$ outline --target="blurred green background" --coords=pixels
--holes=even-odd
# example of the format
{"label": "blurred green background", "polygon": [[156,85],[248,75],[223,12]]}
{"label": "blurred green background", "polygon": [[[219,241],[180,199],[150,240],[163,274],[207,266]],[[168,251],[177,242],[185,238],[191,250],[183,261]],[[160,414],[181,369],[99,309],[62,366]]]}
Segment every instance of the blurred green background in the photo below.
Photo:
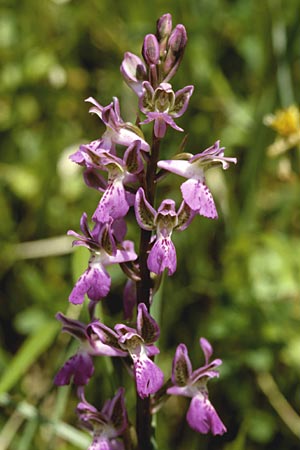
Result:
{"label": "blurred green background", "polygon": [[[75,389],[69,387],[57,389],[53,385],[53,377],[66,358],[76,350],[76,344],[60,333],[55,314],[58,310],[86,318],[86,308],[70,308],[67,299],[75,279],[87,263],[88,253],[79,249],[72,253],[66,231],[71,228],[78,231],[81,212],[93,213],[99,196],[84,185],[80,169],[68,162],[68,154],[84,143],[100,137],[104,129],[98,118],[89,114],[84,99],[92,94],[105,106],[114,95],[120,98],[122,117],[135,122],[136,98],[122,80],[119,69],[125,50],[140,54],[144,34],[155,32],[156,19],[165,12],[173,13],[173,24],[184,23],[190,40],[180,69],[172,82],[176,90],[188,84],[196,85],[188,111],[178,122],[189,134],[187,150],[196,154],[220,138],[228,156],[237,156],[238,164],[224,173],[216,169],[208,173],[207,182],[214,194],[220,217],[218,221],[197,217],[187,232],[174,234],[178,257],[178,272],[165,280],[161,294],[162,335],[160,341],[161,354],[157,360],[168,377],[176,345],[181,341],[187,345],[195,369],[203,362],[198,339],[203,335],[214,345],[215,356],[223,359],[220,379],[209,383],[211,400],[229,430],[223,437],[201,436],[189,429],[183,416],[189,403],[183,398],[171,398],[157,416],[157,434],[159,449],[255,450],[280,448],[286,450],[299,449],[300,427],[300,210],[300,166],[299,147],[272,159],[266,156],[266,150],[276,137],[276,133],[263,125],[263,115],[300,102],[300,5],[298,0],[156,0],[150,1],[98,0],[2,0],[0,16],[0,126],[1,136],[0,189],[1,276],[0,337],[0,448],[18,450],[68,450],[87,447],[91,439],[77,428]],[[114,390],[106,361],[97,361],[98,376],[88,387],[88,399],[99,407]],[[121,296],[124,278],[118,269],[112,272],[115,289],[103,303],[103,318],[109,325],[121,320]],[[183,136],[169,129],[162,151],[163,159],[175,154]],[[179,180],[171,174],[162,185],[163,195],[179,200]],[[137,232],[132,221],[128,236],[136,240]],[[128,376],[121,382],[129,386]]]}

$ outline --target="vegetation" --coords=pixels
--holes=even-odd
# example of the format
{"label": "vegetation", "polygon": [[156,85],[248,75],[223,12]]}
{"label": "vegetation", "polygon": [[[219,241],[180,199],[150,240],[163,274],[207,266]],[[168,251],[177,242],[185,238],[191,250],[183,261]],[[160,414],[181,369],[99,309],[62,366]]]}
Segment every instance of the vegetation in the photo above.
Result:
{"label": "vegetation", "polygon": [[[200,367],[199,337],[204,336],[213,344],[215,356],[223,359],[220,381],[211,383],[211,399],[228,430],[222,437],[198,435],[189,428],[182,413],[189,406],[185,398],[171,398],[157,415],[157,439],[163,449],[257,450],[279,448],[293,450],[299,445],[300,429],[300,275],[300,147],[296,138],[291,145],[285,142],[300,129],[298,113],[283,120],[293,120],[296,127],[286,133],[273,122],[275,131],[266,126],[268,114],[300,103],[299,2],[278,0],[164,0],[127,2],[116,0],[77,0],[3,0],[0,17],[0,127],[1,133],[0,198],[2,250],[0,256],[1,286],[0,327],[0,448],[17,450],[72,450],[89,447],[90,437],[78,429],[75,412],[76,400],[72,387],[56,389],[52,378],[77,345],[60,331],[55,315],[58,310],[85,319],[86,307],[70,306],[67,300],[74,282],[86,267],[88,252],[84,249],[71,250],[72,239],[66,236],[67,229],[78,230],[82,211],[92,214],[98,196],[96,191],[88,190],[82,181],[81,170],[67,159],[80,144],[97,138],[104,132],[98,117],[90,117],[84,99],[92,95],[105,105],[114,94],[120,98],[123,119],[134,120],[136,101],[117,70],[126,50],[139,55],[144,34],[153,32],[154,21],[165,12],[171,12],[175,23],[184,23],[189,39],[184,59],[184,70],[180,70],[172,82],[175,90],[192,83],[195,87],[188,111],[177,123],[190,133],[187,143],[190,152],[199,153],[219,138],[228,155],[238,157],[238,164],[224,173],[217,169],[207,173],[207,184],[213,189],[219,215],[218,221],[197,217],[185,234],[174,234],[179,269],[174,276],[165,278],[162,293],[163,332],[159,343],[164,359],[157,361],[168,376],[177,343],[187,344],[194,367]],[[114,392],[110,365],[105,360],[98,363],[100,376],[89,385],[88,391],[98,407]],[[108,323],[111,314],[121,318],[123,278],[121,271],[113,270],[111,274],[117,288],[102,304],[102,313]],[[179,134],[169,128],[162,152],[164,160],[172,156],[180,145]],[[164,180],[165,193],[176,200],[175,176]],[[281,139],[281,152],[268,151],[269,146]]]}

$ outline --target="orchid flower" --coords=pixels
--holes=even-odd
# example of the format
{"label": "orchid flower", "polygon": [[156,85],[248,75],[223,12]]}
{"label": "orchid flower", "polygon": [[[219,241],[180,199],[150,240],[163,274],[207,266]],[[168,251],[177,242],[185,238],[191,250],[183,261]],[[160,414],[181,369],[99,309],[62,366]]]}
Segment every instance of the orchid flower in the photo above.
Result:
{"label": "orchid flower", "polygon": [[155,320],[151,317],[144,303],[138,305],[137,321],[137,325],[136,329],[127,326],[122,324],[116,324],[115,329],[119,337],[118,340],[120,346],[123,350],[127,350],[133,362],[134,374],[138,394],[142,399],[157,392],[162,387],[164,376],[161,369],[149,358],[159,353],[159,349],[153,344],[159,337],[160,332],[159,327]]}
{"label": "orchid flower", "polygon": [[172,86],[168,83],[162,83],[154,90],[149,82],[146,80],[143,84],[143,93],[139,101],[140,110],[148,117],[140,124],[147,124],[154,120],[154,133],[157,138],[163,138],[166,132],[167,125],[178,131],[184,131],[174,121],[173,119],[182,116],[186,110],[191,96],[195,87],[191,86],[187,86],[175,93],[172,89]]}
{"label": "orchid flower", "polygon": [[187,158],[187,160],[180,159],[166,160],[159,161],[157,165],[160,168],[186,178],[188,179],[181,186],[181,190],[184,200],[192,210],[206,217],[214,219],[218,217],[218,216],[213,197],[205,182],[205,170],[213,166],[222,165],[222,169],[227,169],[230,163],[235,163],[237,162],[236,158],[224,157],[224,148],[219,146],[220,142],[217,140],[215,144],[202,152],[195,155],[184,153],[186,154],[179,155],[183,158]]}
{"label": "orchid flower", "polygon": [[[134,244],[130,241],[123,241],[121,246],[117,246],[115,241],[112,221],[103,225],[97,222],[91,232],[87,223],[87,215],[84,213],[81,219],[81,229],[84,235],[80,235],[71,230],[67,233],[77,238],[72,245],[81,245],[87,247],[91,252],[91,256],[89,261],[87,270],[82,274],[76,283],[69,297],[69,301],[74,304],[79,304],[83,303],[85,293],[93,301],[98,301],[107,296],[109,292],[111,284],[111,279],[106,269],[107,266],[134,260],[138,257],[134,251]],[[123,234],[123,230],[121,230],[121,237]]]}
{"label": "orchid flower", "polygon": [[[75,385],[86,385],[94,372],[94,368],[92,356],[118,356],[123,357],[127,355],[117,344],[114,345],[105,343],[100,339],[99,334],[92,333],[93,327],[91,329],[91,324],[87,326],[78,320],[70,319],[61,313],[57,313],[56,318],[63,324],[62,331],[70,334],[79,340],[80,346],[76,354],[69,358],[57,374],[54,381],[56,385],[65,385],[70,383],[72,378]],[[91,323],[95,326],[98,321]]]}
{"label": "orchid flower", "polygon": [[168,269],[168,276],[172,275],[176,270],[177,261],[176,254],[176,250],[171,238],[172,233],[174,229],[181,231],[187,228],[195,214],[184,201],[176,213],[175,208],[175,201],[168,199],[163,201],[157,211],[150,205],[145,196],[143,189],[141,187],[137,192],[135,206],[136,219],[141,228],[149,231],[156,230],[156,238],[149,254],[147,262],[149,270],[157,274],[161,274],[166,269]]}
{"label": "orchid flower", "polygon": [[173,362],[172,377],[173,386],[167,389],[168,394],[185,396],[192,398],[187,414],[187,421],[190,427],[196,431],[206,434],[210,431],[215,435],[221,435],[226,432],[226,428],[219,417],[208,397],[207,384],[208,380],[219,375],[215,368],[221,365],[222,361],[218,358],[209,363],[209,359],[213,351],[209,342],[204,338],[200,338],[200,345],[205,357],[205,365],[193,371],[187,348],[184,344],[179,344],[177,348]]}
{"label": "orchid flower", "polygon": [[80,401],[77,406],[77,413],[82,424],[93,436],[93,441],[87,450],[125,450],[123,442],[116,438],[120,437],[127,427],[128,423],[127,415],[124,398],[124,388],[120,388],[112,399],[106,401],[101,411],[97,410],[94,406],[87,402],[84,395],[83,389],[79,387],[78,392],[80,399]]}

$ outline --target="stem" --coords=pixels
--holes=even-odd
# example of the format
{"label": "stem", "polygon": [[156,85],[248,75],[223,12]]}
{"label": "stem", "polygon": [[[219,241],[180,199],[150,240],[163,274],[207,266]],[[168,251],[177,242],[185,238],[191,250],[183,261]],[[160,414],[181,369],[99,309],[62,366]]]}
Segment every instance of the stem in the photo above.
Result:
{"label": "stem", "polygon": [[[140,275],[141,281],[137,283],[137,304],[144,303],[149,311],[150,310],[150,306],[152,283],[149,270],[147,265],[148,251],[151,238],[151,231],[142,230],[140,236],[139,259]],[[153,445],[151,441],[153,430],[151,426],[150,397],[143,398],[142,400],[137,393],[136,414],[136,427],[138,442],[138,450],[153,450]],[[150,159],[147,167],[144,190],[147,199],[152,206],[154,205],[156,186],[155,179],[159,154],[160,140],[153,135]]]}
{"label": "stem", "polygon": [[[150,272],[147,265],[148,250],[151,238],[151,231],[143,230],[142,228],[140,237],[139,258],[140,273],[141,281],[137,283],[137,303],[144,303],[149,311],[150,309],[150,303],[152,283],[150,276]],[[153,207],[154,204],[156,187],[156,183],[155,181],[157,165],[159,154],[160,140],[153,134],[153,138],[150,159],[147,169],[144,189],[146,197],[149,202]]]}

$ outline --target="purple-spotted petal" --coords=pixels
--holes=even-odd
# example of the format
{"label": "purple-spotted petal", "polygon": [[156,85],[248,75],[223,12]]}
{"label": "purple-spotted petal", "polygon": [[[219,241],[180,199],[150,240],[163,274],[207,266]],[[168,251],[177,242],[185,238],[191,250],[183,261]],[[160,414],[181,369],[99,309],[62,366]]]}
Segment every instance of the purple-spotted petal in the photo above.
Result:
{"label": "purple-spotted petal", "polygon": [[90,378],[92,377],[94,370],[93,362],[91,357],[88,353],[84,352],[80,352],[71,357],[64,365],[55,376],[54,383],[59,386],[64,385],[68,385],[73,377],[74,384],[79,385],[83,385],[87,384]]}
{"label": "purple-spotted petal", "polygon": [[187,413],[187,421],[190,427],[196,431],[201,433],[206,434],[211,431],[215,435],[222,435],[227,431],[225,426],[222,422],[214,408],[208,398],[207,398],[200,393],[192,398],[190,406]]}
{"label": "purple-spotted petal", "polygon": [[92,219],[101,223],[107,223],[110,218],[117,219],[124,217],[128,213],[129,207],[126,197],[125,189],[121,180],[117,179],[109,184],[102,197],[93,215]]}
{"label": "purple-spotted petal", "polygon": [[176,252],[175,246],[169,237],[159,237],[155,242],[148,256],[147,263],[149,270],[157,274],[161,274],[166,269],[168,269],[168,275],[171,276],[176,270],[177,263]]}
{"label": "purple-spotted petal", "polygon": [[164,381],[164,376],[161,370],[152,360],[148,358],[145,354],[141,353],[141,356],[134,361],[134,372],[135,376],[138,395],[142,398],[146,397],[157,392],[162,386]]}
{"label": "purple-spotted petal", "polygon": [[195,179],[190,179],[181,184],[181,190],[184,200],[188,205],[191,209],[197,212],[205,217],[216,219],[218,216],[214,201],[211,193],[205,183]]}
{"label": "purple-spotted petal", "polygon": [[88,268],[81,276],[76,283],[69,297],[69,301],[74,304],[80,304],[84,302],[84,295],[86,294],[90,299],[94,301],[98,301],[107,296],[109,292],[111,284],[111,279],[109,275],[103,266],[99,263],[91,263]]}

